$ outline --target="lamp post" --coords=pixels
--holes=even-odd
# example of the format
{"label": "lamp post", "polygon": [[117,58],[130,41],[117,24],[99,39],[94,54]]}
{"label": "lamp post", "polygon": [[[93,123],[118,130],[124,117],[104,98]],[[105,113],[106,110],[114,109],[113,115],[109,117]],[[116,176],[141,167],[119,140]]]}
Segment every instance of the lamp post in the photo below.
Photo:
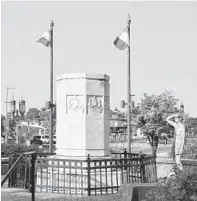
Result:
{"label": "lamp post", "polygon": [[20,118],[18,114],[18,108],[16,111],[15,121],[16,123],[16,144],[18,144],[19,140],[19,126],[18,121],[19,123]]}
{"label": "lamp post", "polygon": [[[6,105],[6,115],[5,113],[6,119],[6,125],[7,129],[8,131],[9,130],[9,126],[8,111],[8,103],[10,103],[8,100],[8,94],[9,90],[15,90],[15,88],[9,87],[7,87],[6,90],[6,101],[4,102]],[[9,131],[6,132],[5,135],[5,143],[7,143],[8,135]]]}
{"label": "lamp post", "polygon": [[[25,100],[20,100],[19,103],[19,109],[16,109],[16,102],[14,99],[10,101],[10,112],[12,113],[12,117],[13,119],[16,123],[16,144],[20,143],[19,142],[19,121],[24,118],[25,110],[26,112],[26,107]],[[22,116],[19,116],[19,112],[20,114]],[[16,116],[15,114],[16,112]]]}
{"label": "lamp post", "polygon": [[15,90],[15,88],[9,87],[7,87],[6,90],[6,102],[5,100],[6,106],[6,119],[8,116],[8,109],[7,104],[11,102],[8,102],[8,94],[9,90]]}
{"label": "lamp post", "polygon": [[26,111],[26,107],[25,100],[22,100],[22,98],[19,102],[19,111],[23,120],[25,112]]}

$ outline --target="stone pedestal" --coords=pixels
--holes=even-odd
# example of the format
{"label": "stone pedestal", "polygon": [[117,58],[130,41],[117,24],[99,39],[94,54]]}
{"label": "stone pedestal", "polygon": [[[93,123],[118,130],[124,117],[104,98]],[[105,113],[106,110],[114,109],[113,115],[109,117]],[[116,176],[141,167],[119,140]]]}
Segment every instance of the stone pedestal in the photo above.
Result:
{"label": "stone pedestal", "polygon": [[56,152],[57,155],[72,156],[86,156],[89,154],[92,156],[105,156],[109,154],[109,134],[110,130],[109,113],[109,76],[102,74],[94,74],[79,73],[75,74],[63,74],[57,77],[57,109]]}

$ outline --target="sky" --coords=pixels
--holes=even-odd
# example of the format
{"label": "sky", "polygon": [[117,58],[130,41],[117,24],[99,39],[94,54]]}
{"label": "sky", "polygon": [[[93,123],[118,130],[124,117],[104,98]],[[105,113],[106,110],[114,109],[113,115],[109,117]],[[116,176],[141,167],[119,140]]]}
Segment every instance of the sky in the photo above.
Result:
{"label": "sky", "polygon": [[[2,2],[1,7],[1,113],[5,114],[6,87],[13,87],[17,89],[13,91],[14,98],[18,102],[21,98],[21,94],[26,101],[27,109],[33,107],[41,108],[49,98],[50,49],[36,42],[44,32],[49,30],[50,21],[54,19],[54,97],[56,92],[56,76],[63,73],[104,73],[110,76],[110,105],[111,109],[119,108],[121,100],[127,100],[127,52],[119,50],[114,46],[113,41],[122,31],[126,27],[128,12],[132,17],[131,32],[131,88],[132,94],[135,94],[134,100],[138,102],[144,93],[151,94],[155,93],[158,94],[168,90],[173,91],[175,97],[179,99],[179,104],[183,103],[185,107],[185,112],[197,118],[197,55],[197,2],[138,2],[72,2]],[[12,97],[12,90],[9,90],[9,101]]]}

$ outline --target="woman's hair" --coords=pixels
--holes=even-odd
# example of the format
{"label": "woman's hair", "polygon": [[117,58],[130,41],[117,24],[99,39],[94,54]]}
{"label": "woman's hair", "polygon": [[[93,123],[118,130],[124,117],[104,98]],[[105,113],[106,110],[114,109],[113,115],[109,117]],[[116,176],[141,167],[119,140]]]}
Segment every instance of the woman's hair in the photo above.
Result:
{"label": "woman's hair", "polygon": [[183,117],[180,113],[179,116],[178,114],[176,118],[179,118],[182,123],[183,121]]}

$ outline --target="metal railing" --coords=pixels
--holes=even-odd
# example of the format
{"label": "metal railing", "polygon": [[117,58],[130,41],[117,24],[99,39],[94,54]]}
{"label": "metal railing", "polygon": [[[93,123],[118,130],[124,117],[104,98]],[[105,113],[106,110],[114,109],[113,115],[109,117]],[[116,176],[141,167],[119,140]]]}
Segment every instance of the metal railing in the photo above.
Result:
{"label": "metal railing", "polygon": [[113,153],[112,156],[95,159],[90,157],[90,154],[85,160],[48,158],[38,157],[36,165],[37,173],[37,177],[36,190],[42,192],[61,193],[65,194],[88,195],[88,196],[93,195],[112,194],[117,193],[121,184],[128,183],[141,183],[154,182],[157,180],[156,167],[156,159],[153,155],[135,154],[128,154],[126,151],[122,153]]}
{"label": "metal railing", "polygon": [[35,201],[35,191],[46,192],[70,194],[83,195],[95,195],[112,194],[117,193],[121,184],[128,183],[141,183],[154,182],[157,180],[156,167],[156,159],[153,155],[137,154],[134,153],[130,154],[125,151],[121,153],[113,153],[108,157],[96,158],[91,158],[89,154],[86,159],[61,159],[46,157],[52,155],[51,153],[39,154],[38,155],[34,152],[30,152],[22,154],[17,158],[15,156],[11,161],[12,166],[9,170],[4,178],[1,182],[1,187],[8,178],[9,180],[9,187],[22,187],[28,189],[32,194],[32,201]]}
{"label": "metal railing", "polygon": [[33,193],[32,194],[32,201],[35,201],[35,165],[36,157],[37,157],[35,152],[25,152],[27,153],[23,153],[18,157],[14,156],[10,159],[10,163],[11,167],[10,168],[1,182],[1,186],[3,186],[5,183],[8,178],[8,186],[11,187],[19,187],[28,188],[29,192]]}
{"label": "metal railing", "polygon": [[9,158],[2,156],[1,157],[1,175],[6,175],[7,171],[8,173],[9,167]]}

